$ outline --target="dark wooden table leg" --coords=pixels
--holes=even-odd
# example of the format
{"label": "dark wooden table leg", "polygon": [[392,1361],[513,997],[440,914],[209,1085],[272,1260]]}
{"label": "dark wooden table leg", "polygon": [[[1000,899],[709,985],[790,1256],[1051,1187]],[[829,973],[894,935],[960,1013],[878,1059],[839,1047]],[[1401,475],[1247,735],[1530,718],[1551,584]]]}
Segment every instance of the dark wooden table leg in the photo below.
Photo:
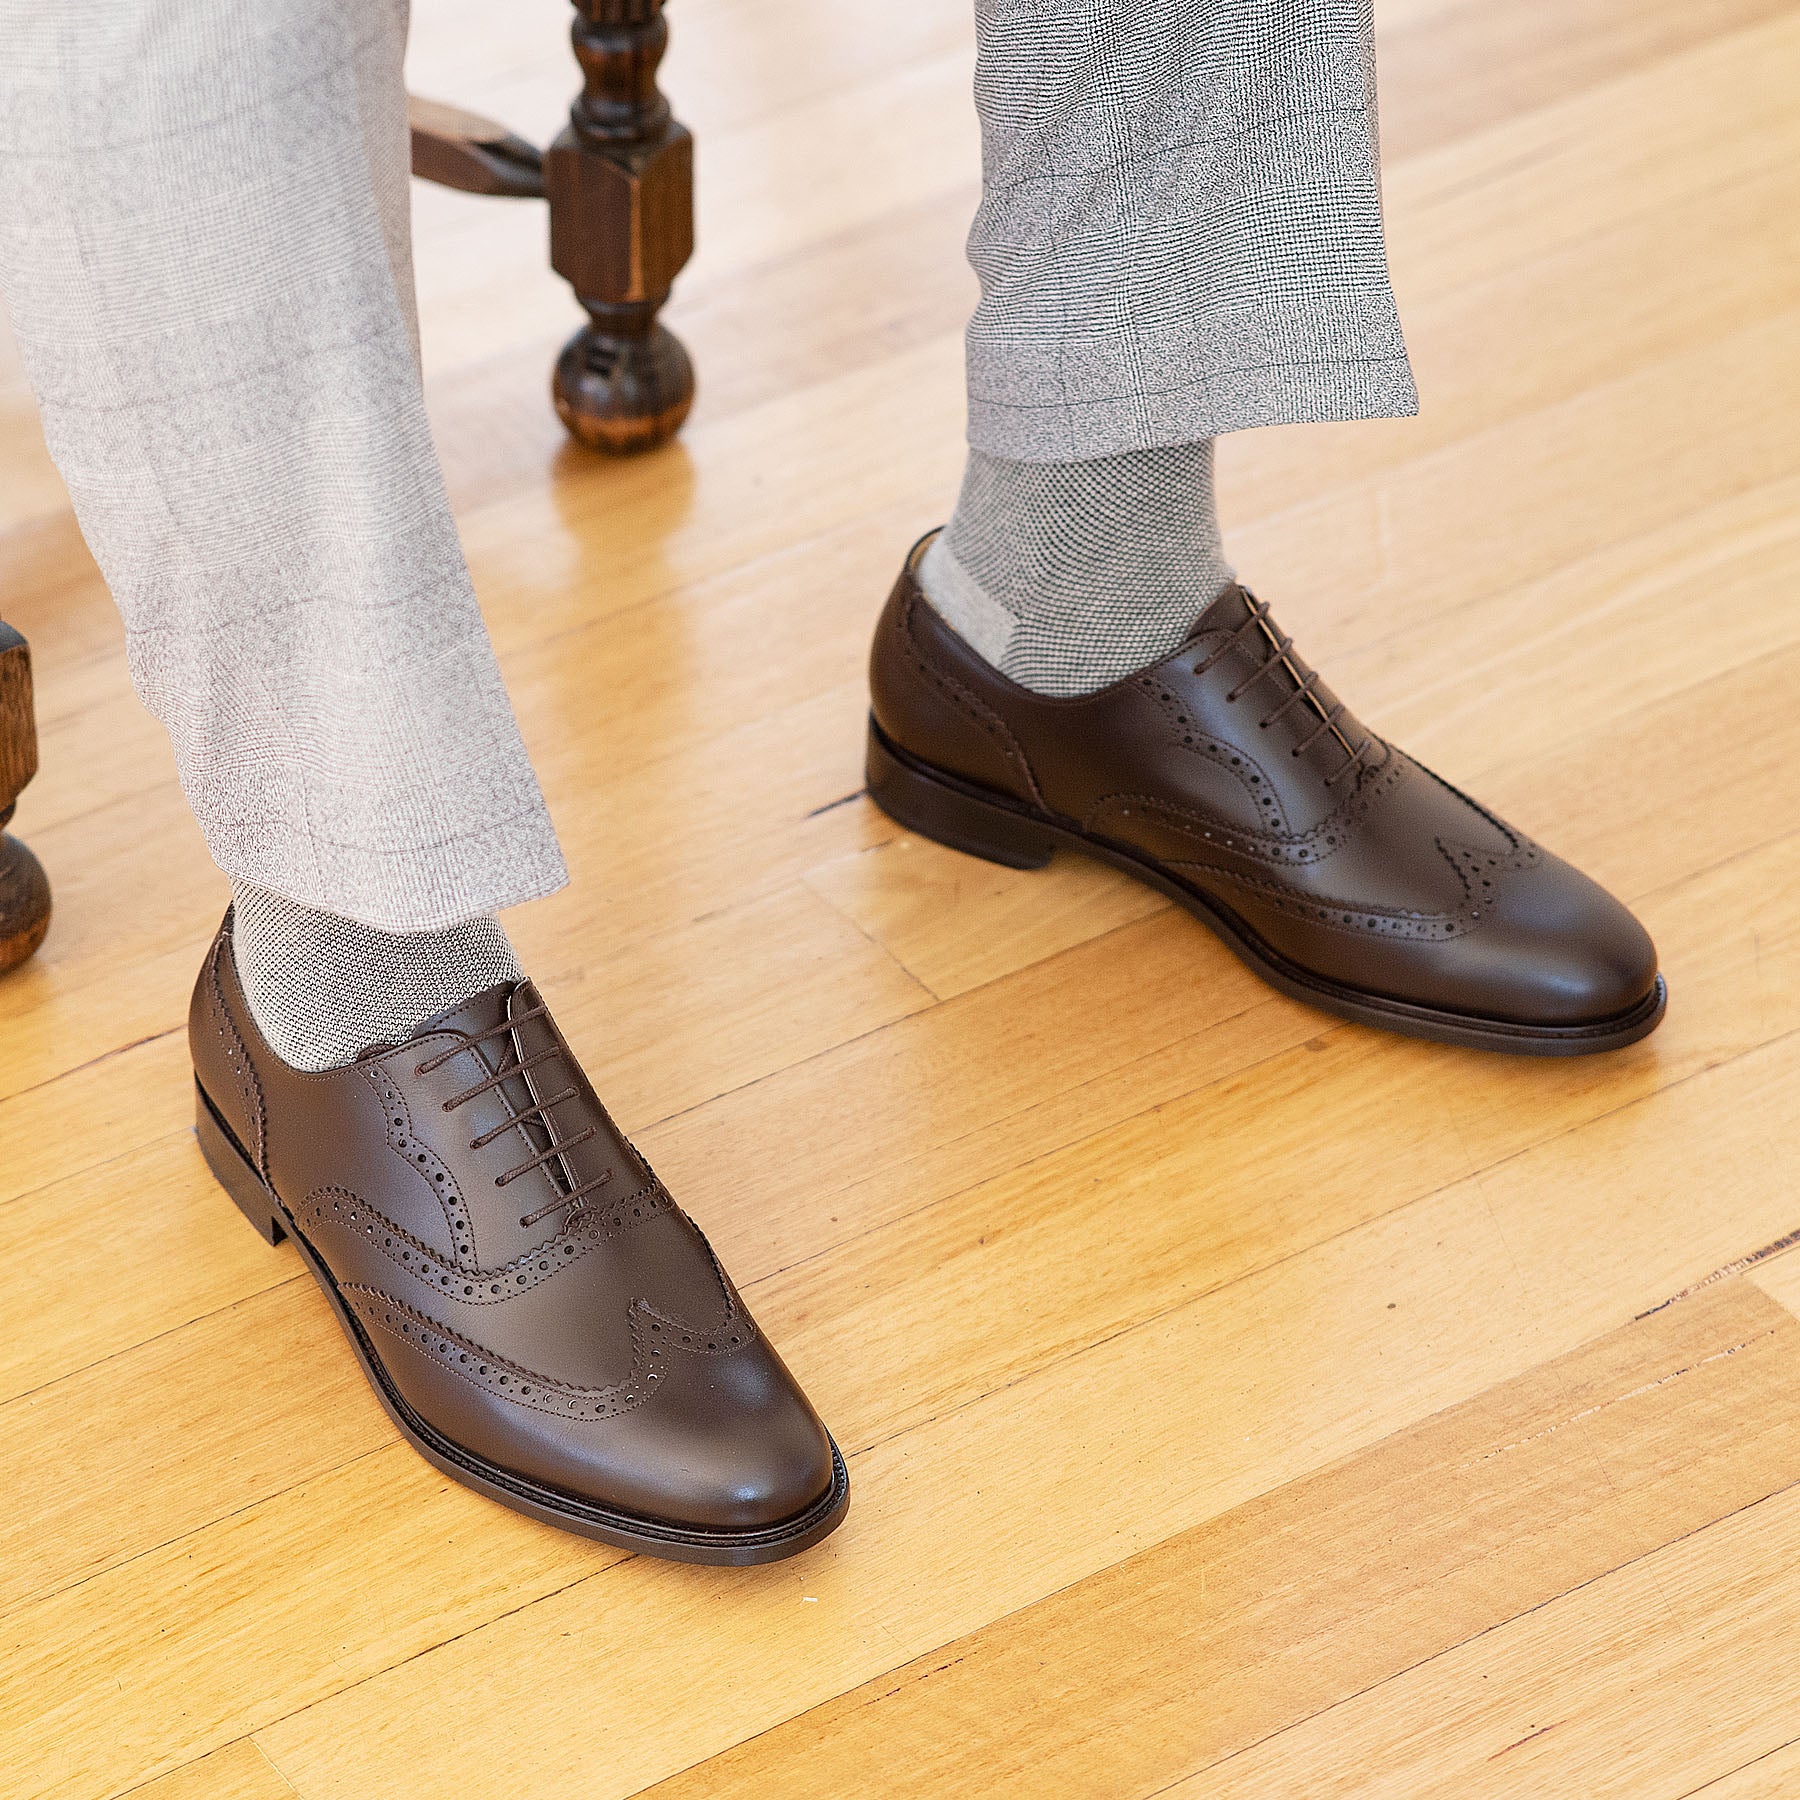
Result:
{"label": "dark wooden table leg", "polygon": [[[37,770],[37,752],[29,651],[23,636],[0,621],[0,828],[11,820],[18,795]],[[35,856],[16,838],[0,830],[0,974],[25,961],[41,943],[50,921],[51,897],[48,882]]]}
{"label": "dark wooden table leg", "polygon": [[693,402],[694,376],[687,352],[656,318],[692,248],[692,136],[673,117],[655,78],[668,39],[662,0],[575,0],[573,43],[585,80],[566,127],[545,155],[545,185],[549,201],[552,265],[573,287],[590,320],[562,350],[552,384],[557,411],[571,432],[589,446],[617,453],[649,449],[677,431]]}

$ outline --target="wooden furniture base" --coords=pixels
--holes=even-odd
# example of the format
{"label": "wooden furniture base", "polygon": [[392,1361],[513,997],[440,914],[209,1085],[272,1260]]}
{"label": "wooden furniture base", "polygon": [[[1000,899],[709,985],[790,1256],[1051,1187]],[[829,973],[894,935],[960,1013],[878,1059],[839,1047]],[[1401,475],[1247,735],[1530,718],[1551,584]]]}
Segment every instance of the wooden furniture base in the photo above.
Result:
{"label": "wooden furniture base", "polygon": [[27,960],[44,940],[51,914],[51,895],[48,880],[37,858],[21,841],[7,833],[0,833],[0,976]]}
{"label": "wooden furniture base", "polygon": [[[23,636],[0,621],[0,828],[11,820],[18,795],[36,772],[38,762],[29,649]],[[16,838],[0,830],[0,975],[26,960],[41,943],[51,914],[51,893],[43,869],[31,851]]]}
{"label": "wooden furniture base", "polygon": [[584,78],[567,125],[545,154],[501,125],[432,100],[411,99],[413,173],[443,185],[500,197],[543,198],[548,202],[551,264],[570,284],[589,318],[556,359],[551,391],[558,414],[575,438],[598,450],[627,454],[663,444],[679,429],[693,401],[694,372],[684,347],[657,320],[676,276],[692,253],[692,137],[673,117],[655,78],[668,40],[662,0],[577,0],[571,41]]}

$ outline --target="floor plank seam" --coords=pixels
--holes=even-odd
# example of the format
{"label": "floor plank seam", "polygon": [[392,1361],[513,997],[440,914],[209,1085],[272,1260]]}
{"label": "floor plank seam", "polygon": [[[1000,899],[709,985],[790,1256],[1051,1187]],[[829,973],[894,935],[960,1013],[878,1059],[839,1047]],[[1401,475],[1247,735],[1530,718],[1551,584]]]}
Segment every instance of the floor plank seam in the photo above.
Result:
{"label": "floor plank seam", "polygon": [[[1800,1479],[1780,1485],[1717,1516],[1646,1549],[1561,1591],[1487,1626],[1369,1684],[1303,1716],[1290,1721],[1225,1755],[1185,1772],[1174,1781],[1144,1794],[1138,1800],[1154,1800],[1191,1780],[1195,1776],[1231,1760],[1381,1688],[1406,1675],[1543,1609],[1600,1581],[1604,1581],[1672,1547],[1800,1487]],[[945,1650],[959,1643],[971,1641],[1006,1620],[1032,1610],[1103,1575],[1117,1571],[1140,1557],[1153,1554],[1170,1540],[1164,1539],[1158,1544],[1139,1549],[1055,1587],[1017,1607],[1006,1609],[973,1631],[957,1634],[867,1679],[874,1683],[901,1673],[918,1662],[940,1658]],[[1730,1357],[1784,1328],[1779,1325],[1612,1399],[1559,1422],[1499,1450],[1491,1450],[1461,1466],[1465,1470],[1507,1450],[1519,1448],[1566,1425],[1632,1399],[1639,1398],[1712,1363]],[[772,1722],[738,1742],[700,1758],[681,1769],[666,1772],[642,1788],[633,1791],[634,1795],[650,1792],[662,1782],[740,1750],[792,1722],[839,1701],[857,1690],[849,1687]],[[1366,1453],[1391,1439],[1384,1439],[1299,1475],[1237,1505],[1255,1504],[1287,1489],[1313,1479]],[[1413,1432],[1458,1409],[1453,1405],[1404,1426],[1389,1438]],[[960,1656],[947,1658],[917,1680],[927,1680],[966,1659]],[[864,1708],[883,1704],[898,1688],[875,1694],[862,1703]],[[1609,1333],[1603,1333],[1589,1342],[1597,1342]]]}
{"label": "floor plank seam", "polygon": [[[842,1248],[862,1242],[905,1221],[923,1218],[940,1207],[969,1196],[993,1180],[1008,1179],[1067,1152],[1074,1151],[1151,1112],[1189,1100],[1215,1086],[1232,1081],[1289,1053],[1284,1047],[1224,1075],[1215,1076],[1157,1103],[1156,1107],[1098,1127],[1079,1136],[1038,1151],[1001,1171],[902,1211],[885,1216],[840,1240],[764,1272],[744,1287],[747,1293],[781,1276],[788,1275],[837,1254]],[[1008,1125],[1045,1105],[1066,1098],[1100,1082],[1114,1080],[1144,1062],[1180,1049],[1181,1045],[1218,1028],[1210,1025],[1203,1031],[1177,1039],[1056,1094],[1025,1103],[1011,1112],[996,1115],[991,1121],[945,1141],[935,1152],[947,1151],[997,1125]],[[837,1204],[864,1185],[865,1177],[822,1195],[821,1205]],[[1226,1015],[1217,1023],[1226,1025],[1264,1006],[1286,1003],[1259,998],[1233,1014]],[[1329,1026],[1319,1036],[1330,1035]],[[689,1111],[701,1110],[710,1101]],[[1117,930],[1128,930],[1131,926],[1120,926]],[[954,1005],[954,1000],[939,1004]]]}
{"label": "floor plank seam", "polygon": [[[1379,466],[1371,474],[1308,492],[1305,498],[1267,512],[1231,520],[1233,534],[1278,527],[1285,522],[1303,525],[1307,515],[1357,499],[1375,500],[1409,476],[1436,464],[1467,456],[1471,446],[1516,432],[1524,423],[1562,413],[1578,402],[1591,402],[1641,384],[1650,376],[1692,360],[1697,352],[1717,349],[1737,339],[1767,331],[1780,321],[1793,321],[1800,330],[1800,304],[1786,303],[1748,323],[1741,322],[1684,340],[1681,346],[1602,379],[1484,422],[1457,437],[1428,445],[1415,456]],[[1753,480],[1730,487],[1679,513],[1658,515],[1654,523],[1607,538],[1532,574],[1527,581],[1463,594],[1455,610],[1463,612],[1490,603],[1512,585],[1534,587],[1578,569],[1591,560],[1661,535],[1681,520],[1698,518],[1713,508],[1792,479],[1783,476],[1775,481]],[[1412,630],[1349,637],[1335,647],[1339,656],[1360,656],[1417,634]],[[1673,691],[1654,704],[1661,704],[1719,677],[1712,675]],[[1505,763],[1472,772],[1488,778]],[[1737,185],[1736,176],[1716,185],[1723,190]],[[1485,278],[1467,284],[1472,289],[1483,285]]]}
{"label": "floor plank seam", "polygon": [[[1669,1372],[1628,1392],[1614,1396],[1562,1418],[1507,1444],[1490,1448],[1471,1461],[1460,1465],[1460,1473],[1549,1437],[1569,1426],[1660,1390],[1714,1363],[1734,1357],[1753,1345],[1774,1335],[1782,1326],[1772,1326],[1761,1333],[1708,1355],[1693,1363]],[[1659,1311],[1661,1307],[1639,1315],[1631,1323],[1637,1323]]]}
{"label": "floor plank seam", "polygon": [[1686,887],[1711,878],[1734,865],[1800,840],[1800,829],[1787,829],[1748,845],[1741,845],[1715,861],[1683,874],[1660,886],[1646,889],[1633,896],[1640,904],[1679,894]]}
{"label": "floor plank seam", "polygon": [[289,1792],[299,1798],[299,1791],[261,1745],[255,1742],[253,1734],[246,1734],[221,1744],[170,1769],[149,1776],[125,1788],[112,1789],[103,1800],[131,1800],[131,1796],[143,1794],[160,1783],[199,1768],[211,1759],[242,1745],[252,1750]]}
{"label": "floor plank seam", "polygon": [[[927,998],[927,1005],[900,1016],[907,1019],[921,1017],[944,1005],[950,996],[943,995],[907,966],[893,949],[874,935],[857,919],[846,912],[825,896],[817,893],[802,877],[799,885],[850,927],[895,971]],[[873,1029],[878,1031],[900,1021],[890,1020]],[[786,1066],[799,1068],[803,1063]],[[817,1054],[831,1054],[829,1049]]]}
{"label": "floor plank seam", "polygon": [[329,1467],[315,1471],[281,1489],[252,1498],[204,1523],[178,1532],[168,1538],[81,1574],[69,1582],[20,1597],[0,1607],[0,1623],[43,1605],[62,1599],[95,1581],[112,1576],[147,1557],[157,1555],[296,1492],[310,1484],[392,1450],[398,1439],[377,1444]]}
{"label": "floor plank seam", "polygon": [[[1387,1211],[1346,1226],[1319,1239],[1297,1247],[1277,1258],[1241,1272],[1228,1280],[1187,1295],[1141,1318],[1130,1321],[1083,1344],[1076,1346],[1016,1374],[1007,1380],[950,1406],[936,1410],[893,1431],[855,1445],[845,1453],[847,1460],[852,1462],[883,1446],[894,1442],[943,1419],[951,1417],[988,1398],[1007,1391],[1023,1382],[1089,1354],[1135,1331],[1146,1329],[1177,1313],[1225,1291],[1247,1280],[1264,1276],[1299,1258],[1310,1255],[1330,1245],[1347,1239],[1381,1221],[1394,1219],[1415,1208],[1423,1206],[1469,1178],[1464,1176],[1416,1196]],[[303,1269],[287,1279],[197,1318],[159,1333],[139,1345],[125,1347],[98,1359],[81,1370],[70,1371],[6,1402],[7,1407],[34,1394],[39,1394],[91,1370],[208,1318],[223,1316],[238,1306],[307,1279]],[[1660,1096],[1725,1064],[1715,1064],[1694,1072],[1664,1089],[1659,1089],[1569,1127],[1503,1158],[1479,1172],[1484,1174],[1561,1137],[1586,1128],[1607,1118],[1655,1100]],[[746,1284],[744,1290],[747,1296],[754,1295],[760,1287],[776,1278],[777,1270]],[[1800,1034],[1798,1029],[1793,1033],[1787,1033],[1743,1055],[1755,1055]],[[199,1534],[218,1521],[208,1521],[176,1536],[168,1542],[179,1542],[182,1538]],[[108,1565],[108,1569],[128,1566],[141,1556],[152,1552],[146,1549],[121,1559],[118,1563]],[[312,1472],[302,1481],[280,1491],[287,1492],[332,1471],[326,1468]],[[17,1604],[27,1604],[67,1589],[56,1589]],[[0,1618],[16,1609],[16,1605],[0,1613]],[[277,1495],[261,1497],[270,1500]],[[92,1572],[97,1575],[106,1570]]]}
{"label": "floor plank seam", "polygon": [[[637,1552],[621,1552],[618,1559],[599,1570],[585,1572],[559,1587],[534,1595],[527,1600],[400,1658],[396,1661],[303,1704],[262,1722],[249,1736],[260,1752],[275,1766],[272,1755],[262,1742],[262,1734],[321,1705],[328,1704],[374,1681],[380,1680],[409,1665],[528,1610],[532,1607],[555,1599],[590,1581],[599,1580],[613,1570],[641,1559]],[[285,1781],[289,1778],[277,1768]]]}
{"label": "floor plank seam", "polygon": [[1800,1737],[1795,1737],[1771,1748],[1746,1762],[1709,1779],[1699,1787],[1688,1790],[1675,1800],[1696,1800],[1707,1792],[1766,1761],[1800,1745]]}
{"label": "floor plank seam", "polygon": [[[682,1571],[509,1519],[422,1462],[365,1395],[296,1253],[246,1240],[189,1145],[186,929],[226,899],[120,657],[116,613],[76,528],[2,320],[0,575],[39,654],[41,779],[21,809],[67,904],[40,961],[0,998],[0,1235],[11,1250],[11,1581],[44,1588],[0,1607],[23,1689],[0,1723],[0,1787],[79,1800],[511,1800],[512,1793],[1023,1796],[1614,1794],[1681,1800],[1800,1794],[1800,1419],[1790,1393],[1800,1358],[1800,818],[1784,803],[1800,692],[1800,463],[1787,417],[1800,382],[1800,267],[1770,235],[1800,203],[1800,0],[1382,1],[1389,269],[1432,418],[1228,438],[1227,536],[1419,757],[1529,824],[1638,915],[1664,954],[1672,1016],[1632,1054],[1533,1068],[1383,1039],[1259,989],[1211,939],[1140,914],[1085,863],[1018,885],[893,826],[862,791],[862,652],[901,546],[948,506],[962,457],[963,235],[978,198],[967,0],[855,20],[814,0],[691,0],[666,85],[703,147],[702,250],[664,316],[703,371],[685,447],[626,464],[571,451],[542,393],[547,359],[580,318],[544,257],[539,213],[418,189],[428,402],[473,576],[576,870],[600,848],[610,879],[521,924],[521,952],[578,1005],[596,1086],[699,1217],[844,1442],[863,1508],[820,1560],[774,1576]],[[465,0],[413,42],[417,81],[549,141],[573,93],[563,34],[502,30]]]}
{"label": "floor plank seam", "polygon": [[[1156,1311],[1037,1366],[986,1392],[991,1394],[1004,1391],[1042,1369],[1048,1369],[1114,1340],[1127,1332],[1143,1328],[1246,1280],[1265,1275],[1300,1257],[1309,1255],[1333,1243],[1339,1242],[1381,1221],[1394,1219],[1437,1198],[1476,1175],[1485,1176],[1503,1168],[1512,1162],[1572,1134],[1589,1129],[1609,1119],[1651,1103],[1715,1071],[1770,1052],[1800,1035],[1800,1026],[1792,1031],[1781,1033],[1732,1057],[1706,1064],[1681,1076],[1664,1086],[1622,1101],[1618,1104],[1562,1127],[1545,1137],[1511,1151],[1492,1162],[1418,1194],[1388,1210],[1357,1221],[1323,1237],[1295,1247],[1279,1257],[1240,1272],[1226,1281],[1187,1295]],[[66,1371],[36,1386],[9,1397],[3,1404],[7,1407],[50,1390],[62,1382],[74,1379],[119,1357],[129,1355],[206,1319],[223,1316],[232,1310],[264,1295],[275,1292],[305,1278],[304,1270],[297,1270],[293,1275],[262,1289],[170,1327],[132,1345],[124,1346],[77,1369]],[[752,1294],[780,1275],[835,1253],[837,1246],[832,1246],[794,1264],[768,1272],[745,1285],[745,1294]],[[916,1427],[908,1426],[897,1432],[857,1447],[856,1454],[860,1454],[903,1435]],[[1055,1155],[1105,1134],[1109,1126],[1045,1155]],[[903,1217],[917,1217],[947,1202],[939,1198]],[[977,1395],[974,1399],[932,1415],[932,1419],[949,1416],[982,1397]],[[1694,1291],[1719,1277],[1716,1272],[1683,1292]],[[1763,1251],[1749,1253],[1754,1260],[1760,1260],[1766,1254],[1774,1254],[1774,1249],[1766,1246]],[[885,1226],[872,1226],[858,1237],[871,1235]],[[1203,1083],[1191,1092],[1200,1093],[1215,1083]],[[962,1195],[972,1192],[984,1184],[976,1183],[971,1189],[961,1190]],[[1651,1314],[1672,1302],[1666,1301],[1650,1309]],[[1265,1000],[1257,1000],[1251,1006],[1271,1004]],[[845,1244],[856,1242],[856,1237],[843,1240]],[[1337,1026],[1330,1029],[1342,1031],[1346,1027]],[[1238,1078],[1234,1075],[1220,1080]]]}
{"label": "floor plank seam", "polygon": [[0,1107],[52,1086],[57,1082],[91,1069],[112,1059],[171,1036],[185,1028],[185,1022],[174,1024],[104,1051],[80,1063],[54,1073],[38,1081],[0,1096]]}
{"label": "floor plank seam", "polygon": [[[1562,1139],[1651,1103],[1721,1068],[1729,1067],[1800,1037],[1799,1027],[1737,1056],[1698,1068],[1665,1086],[1624,1101],[1511,1152],[1477,1170],[1467,1172],[1415,1196],[1238,1273],[1227,1280],[1182,1296],[1168,1305],[1044,1361],[985,1391],[857,1447],[857,1456],[896,1441],[929,1422],[950,1417],[990,1396],[1002,1393],[1043,1372],[1060,1367],[1130,1333],[1150,1327],[1194,1305],[1384,1223],[1392,1223],[1471,1180],[1487,1176]],[[744,1291],[752,1295],[759,1284],[753,1281]],[[1620,1320],[1607,1331],[1634,1321]]]}
{"label": "floor plank seam", "polygon": [[1558,1594],[1551,1595],[1472,1633],[1325,1705],[1294,1719],[1137,1797],[1137,1800],[1159,1800],[1201,1774],[1214,1770],[1358,1701],[1434,1663],[1592,1587],[1624,1573],[1677,1546],[1800,1489],[1800,1480],[1784,1483],[1724,1513],[1577,1582]]}
{"label": "floor plank seam", "polygon": [[293,1273],[184,1320],[173,1323],[132,1344],[120,1346],[75,1369],[69,1369],[0,1400],[0,1415],[25,1402],[48,1393],[63,1383],[80,1378],[120,1358],[134,1354],[204,1322],[226,1316],[238,1308],[246,1306],[311,1278],[303,1266]]}
{"label": "floor plank seam", "polygon": [[171,1144],[193,1134],[192,1125],[182,1125],[144,1139],[99,1162],[77,1166],[37,1186],[0,1198],[0,1219],[4,1218],[6,1209],[34,1198],[77,1178],[94,1176],[120,1163],[163,1145]]}
{"label": "floor plank seam", "polygon": [[1732,1278],[1800,1243],[1800,1227],[1756,1250],[1729,1262],[1656,1305],[1637,1315],[1633,1322],[1648,1318],[1719,1282]]}

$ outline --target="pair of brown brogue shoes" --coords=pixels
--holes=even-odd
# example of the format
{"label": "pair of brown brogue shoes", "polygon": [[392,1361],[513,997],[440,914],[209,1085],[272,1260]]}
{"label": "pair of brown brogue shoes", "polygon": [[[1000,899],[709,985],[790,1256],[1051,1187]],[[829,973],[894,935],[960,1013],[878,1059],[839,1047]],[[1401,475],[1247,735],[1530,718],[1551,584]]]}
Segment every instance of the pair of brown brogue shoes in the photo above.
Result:
{"label": "pair of brown brogue shoes", "polygon": [[[580,1533],[685,1561],[750,1564],[797,1553],[835,1528],[849,1501],[844,1459],[707,1245],[609,1117],[530,982],[490,989],[398,1044],[318,1075],[289,1068],[260,1039],[237,977],[229,914],[202,968],[190,1015],[200,1145],[212,1170],[266,1239],[291,1238],[326,1295],[380,1399],[406,1438],[443,1471],[503,1503]],[[958,849],[1016,867],[1041,867],[1061,847],[1100,857],[1178,900],[1278,989],[1345,1017],[1451,1043],[1551,1056],[1615,1049],[1653,1030],[1665,1005],[1653,944],[1630,913],[1597,886],[1357,723],[1294,652],[1261,603],[1236,586],[1212,603],[1174,656],[1093,694],[1053,700],[998,675],[933,610],[916,584],[914,550],[876,631],[868,793],[901,824]]]}

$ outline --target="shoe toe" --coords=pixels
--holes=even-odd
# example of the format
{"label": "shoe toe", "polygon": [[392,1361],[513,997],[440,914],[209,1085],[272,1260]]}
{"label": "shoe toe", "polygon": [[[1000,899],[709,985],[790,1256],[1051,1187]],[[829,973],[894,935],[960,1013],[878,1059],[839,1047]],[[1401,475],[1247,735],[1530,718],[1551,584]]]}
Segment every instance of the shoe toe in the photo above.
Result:
{"label": "shoe toe", "polygon": [[673,1357],[654,1394],[636,1409],[560,1441],[555,1467],[539,1470],[553,1484],[587,1499],[693,1530],[748,1533],[792,1520],[826,1496],[835,1482],[834,1450],[827,1430],[773,1349],[760,1339],[729,1355]]}
{"label": "shoe toe", "polygon": [[1597,884],[1561,860],[1548,855],[1512,885],[1485,928],[1463,940],[1472,959],[1482,964],[1480,984],[1489,990],[1489,1006],[1496,1016],[1550,1026],[1579,1026],[1616,1018],[1643,1004],[1656,988],[1658,963],[1654,942],[1631,912]]}
{"label": "shoe toe", "polygon": [[652,1411],[681,1412],[688,1428],[671,1428],[666,1461],[671,1501],[682,1505],[690,1518],[715,1528],[745,1530],[777,1524],[799,1514],[829,1491],[834,1477],[833,1448],[824,1426],[772,1349],[760,1343],[729,1357],[691,1360],[681,1381],[652,1402]]}

